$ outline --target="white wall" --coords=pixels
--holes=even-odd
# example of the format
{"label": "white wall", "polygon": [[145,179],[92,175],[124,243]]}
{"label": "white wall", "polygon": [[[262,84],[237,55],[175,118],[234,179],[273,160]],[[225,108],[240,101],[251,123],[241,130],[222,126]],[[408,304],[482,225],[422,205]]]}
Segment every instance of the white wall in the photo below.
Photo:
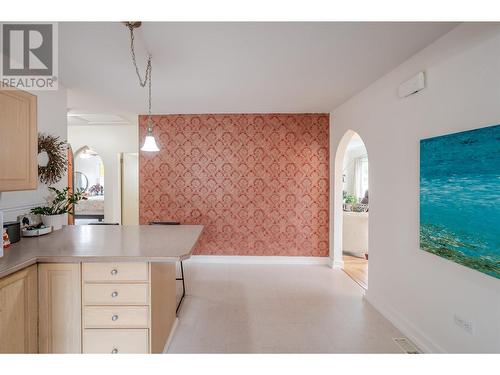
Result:
{"label": "white wall", "polygon": [[[423,251],[419,250],[419,139],[476,128],[500,123],[500,24],[462,24],[332,112],[331,120],[332,182],[337,147],[347,130],[352,129],[362,137],[368,152],[370,164],[370,215],[369,230],[370,266],[369,283],[366,298],[424,350],[436,352],[500,352],[500,280],[494,278]],[[427,89],[406,99],[398,99],[397,94],[398,85],[419,71],[426,71]],[[454,313],[473,322],[474,334],[469,334],[454,325]],[[339,214],[337,195],[334,195],[335,206],[332,212],[333,223]],[[332,243],[335,260],[340,255],[336,238]],[[339,194],[336,181],[332,186],[334,194]],[[337,235],[340,226],[334,226],[333,240]]]}
{"label": "white wall", "polygon": [[68,140],[75,154],[82,147],[86,145],[97,152],[102,159],[104,165],[105,207],[105,222],[121,222],[120,181],[120,168],[119,153],[125,152],[130,153],[138,152],[138,128],[137,124],[131,125],[111,125],[98,124],[98,125],[68,126]]}
{"label": "white wall", "polygon": [[[32,94],[37,95],[37,118],[38,132],[42,132],[58,136],[63,140],[67,140],[67,132],[66,115],[67,111],[66,100],[66,89],[60,85],[58,91],[33,91]],[[39,182],[37,190],[28,191],[6,192],[0,193],[0,210],[4,211],[5,220],[15,220],[18,215],[23,214],[29,211],[31,207],[45,203],[45,199],[48,195],[48,191],[46,186]],[[59,188],[67,186],[67,177],[64,175],[60,182],[54,186]]]}

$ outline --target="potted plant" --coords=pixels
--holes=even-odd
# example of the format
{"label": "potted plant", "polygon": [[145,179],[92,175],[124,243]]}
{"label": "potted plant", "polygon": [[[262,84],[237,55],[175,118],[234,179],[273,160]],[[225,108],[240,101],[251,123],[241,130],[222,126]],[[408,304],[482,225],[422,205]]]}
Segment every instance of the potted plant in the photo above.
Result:
{"label": "potted plant", "polygon": [[89,188],[89,193],[93,195],[103,195],[104,188],[103,187],[103,186],[98,183]]}
{"label": "potted plant", "polygon": [[61,190],[51,187],[47,187],[53,196],[47,206],[36,207],[31,210],[31,213],[39,215],[44,225],[53,227],[53,230],[61,229],[67,222],[67,217],[68,213],[71,213],[72,207],[80,201],[88,199],[83,194],[85,193],[81,190],[71,194],[68,187]]}
{"label": "potted plant", "polygon": [[357,203],[357,198],[353,195],[347,194],[344,198],[344,210],[347,211],[352,211],[352,206]]}

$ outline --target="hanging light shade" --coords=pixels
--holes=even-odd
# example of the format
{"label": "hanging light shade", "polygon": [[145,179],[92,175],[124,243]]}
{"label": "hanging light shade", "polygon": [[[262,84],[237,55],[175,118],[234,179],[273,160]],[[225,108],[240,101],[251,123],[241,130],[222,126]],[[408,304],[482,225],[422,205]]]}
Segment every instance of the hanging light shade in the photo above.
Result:
{"label": "hanging light shade", "polygon": [[152,128],[148,125],[147,131],[144,142],[141,148],[141,151],[152,152],[157,152],[160,150],[156,143],[152,130]]}

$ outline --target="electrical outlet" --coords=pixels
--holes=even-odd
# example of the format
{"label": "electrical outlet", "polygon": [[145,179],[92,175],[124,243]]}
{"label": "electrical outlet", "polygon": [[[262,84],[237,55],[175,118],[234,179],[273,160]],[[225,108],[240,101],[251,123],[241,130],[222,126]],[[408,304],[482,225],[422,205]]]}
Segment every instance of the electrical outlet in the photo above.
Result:
{"label": "electrical outlet", "polygon": [[467,320],[455,314],[454,317],[454,321],[455,325],[456,325],[462,329],[466,332],[472,335],[473,335],[474,331],[473,330],[473,325],[472,321]]}

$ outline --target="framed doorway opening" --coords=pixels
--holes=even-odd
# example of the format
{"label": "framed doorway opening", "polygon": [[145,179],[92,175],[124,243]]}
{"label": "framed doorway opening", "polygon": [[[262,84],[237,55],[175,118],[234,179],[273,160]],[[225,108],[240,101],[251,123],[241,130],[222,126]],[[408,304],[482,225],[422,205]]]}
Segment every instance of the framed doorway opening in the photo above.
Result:
{"label": "framed doorway opening", "polygon": [[369,203],[369,159],[365,144],[359,134],[349,129],[339,143],[335,157],[334,194],[334,264],[342,269],[357,283],[366,290],[368,286],[368,270],[369,248],[368,243]]}

